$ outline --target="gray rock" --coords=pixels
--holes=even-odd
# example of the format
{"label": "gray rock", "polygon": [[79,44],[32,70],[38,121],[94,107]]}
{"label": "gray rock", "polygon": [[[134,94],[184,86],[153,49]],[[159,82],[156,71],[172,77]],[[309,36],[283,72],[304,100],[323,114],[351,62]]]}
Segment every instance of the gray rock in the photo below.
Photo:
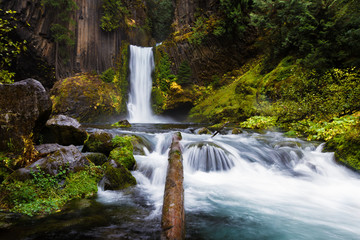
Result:
{"label": "gray rock", "polygon": [[113,138],[112,134],[106,132],[102,130],[99,130],[91,134],[90,135],[86,142],[85,140],[84,146],[82,151],[85,152],[98,152],[103,153],[108,156],[111,151],[112,151],[114,147],[112,143],[112,138]]}
{"label": "gray rock", "polygon": [[35,147],[39,153],[40,159],[28,166],[17,170],[10,176],[14,179],[23,180],[31,178],[31,171],[38,172],[38,168],[47,173],[53,176],[57,175],[61,169],[63,170],[65,169],[69,172],[77,172],[83,169],[90,164],[90,161],[84,156],[81,153],[76,147],[72,145],[68,146],[63,146],[56,144],[43,144]]}
{"label": "gray rock", "polygon": [[43,139],[44,143],[57,143],[61,145],[83,145],[85,140],[87,139],[87,132],[81,128],[81,124],[75,119],[64,115],[55,115],[50,119],[46,122],[46,126],[42,132]]}
{"label": "gray rock", "polygon": [[33,137],[37,138],[41,129],[43,128],[51,113],[52,109],[52,103],[44,87],[37,80],[31,79],[27,79],[22,81],[11,84],[6,84],[0,85],[0,151],[4,151],[21,152],[24,146],[22,137],[28,137],[33,133]]}

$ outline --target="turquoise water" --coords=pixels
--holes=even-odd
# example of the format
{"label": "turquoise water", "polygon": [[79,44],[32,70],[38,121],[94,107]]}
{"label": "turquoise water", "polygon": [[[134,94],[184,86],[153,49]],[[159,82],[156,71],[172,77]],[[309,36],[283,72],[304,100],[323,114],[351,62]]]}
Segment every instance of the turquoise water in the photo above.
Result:
{"label": "turquoise water", "polygon": [[[43,218],[19,218],[14,216],[13,222],[18,223],[0,232],[0,239],[159,239],[162,201],[167,163],[167,153],[171,138],[171,130],[182,130],[183,139],[181,143],[183,148],[185,201],[186,217],[186,239],[267,239],[271,240],[292,239],[360,239],[360,176],[335,163],[332,153],[323,153],[321,144],[286,138],[280,133],[272,132],[264,133],[248,132],[238,135],[232,135],[225,132],[213,138],[209,135],[198,135],[191,133],[200,126],[138,125],[127,131],[110,128],[106,130],[114,134],[131,133],[141,136],[149,143],[144,155],[135,155],[138,167],[133,173],[138,182],[138,186],[122,191],[104,191],[100,189],[95,199],[74,201],[62,212]],[[227,168],[217,168],[219,155],[222,163],[231,162]]]}

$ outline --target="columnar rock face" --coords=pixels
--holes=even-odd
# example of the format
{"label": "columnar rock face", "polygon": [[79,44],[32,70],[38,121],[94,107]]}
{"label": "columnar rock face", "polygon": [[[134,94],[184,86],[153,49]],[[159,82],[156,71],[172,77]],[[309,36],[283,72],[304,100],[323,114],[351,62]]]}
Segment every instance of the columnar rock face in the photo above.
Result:
{"label": "columnar rock face", "polygon": [[13,151],[21,151],[23,144],[23,137],[28,138],[33,132],[35,138],[43,126],[44,126],[50,115],[52,110],[52,104],[48,94],[39,81],[32,79],[27,79],[22,81],[11,84],[0,85],[0,151],[4,151],[8,150]]}
{"label": "columnar rock face", "polygon": [[[126,1],[131,14],[129,21],[135,26],[127,27],[111,32],[103,31],[100,27],[100,23],[103,0],[75,0],[77,7],[75,14],[72,17],[75,23],[68,28],[74,32],[75,46],[68,49],[69,61],[59,62],[58,70],[60,78],[71,76],[75,72],[87,72],[96,71],[100,73],[109,68],[114,66],[122,41],[126,41],[136,45],[150,45],[151,39],[148,33],[140,28],[145,24],[146,14],[145,5],[139,1]],[[21,75],[34,76],[40,72],[44,75],[44,67],[50,70],[55,64],[55,44],[51,32],[51,27],[54,23],[56,13],[54,9],[42,6],[41,0],[20,0],[4,1],[0,0],[0,8],[7,10],[10,9],[17,12],[16,16],[20,22],[17,32],[19,39],[25,39],[28,43],[28,50],[24,59],[19,59],[22,61],[21,68],[29,67],[29,71],[24,72],[24,69],[16,69],[17,73],[25,72]],[[55,81],[47,79],[42,85],[49,84],[49,89]],[[37,67],[37,71],[33,70]]]}
{"label": "columnar rock face", "polygon": [[176,0],[175,11],[175,17],[174,21],[176,30],[178,30],[193,23],[195,20],[195,14],[197,10],[201,11],[215,9],[217,6],[217,0]]}

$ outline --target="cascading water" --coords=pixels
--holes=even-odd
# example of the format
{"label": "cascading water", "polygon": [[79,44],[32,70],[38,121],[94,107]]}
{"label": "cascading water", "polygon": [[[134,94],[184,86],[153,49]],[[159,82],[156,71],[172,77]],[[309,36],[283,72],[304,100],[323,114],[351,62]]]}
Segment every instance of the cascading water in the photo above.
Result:
{"label": "cascading water", "polygon": [[152,73],[154,68],[154,64],[153,51],[151,47],[141,47],[130,45],[130,61],[129,65],[130,73],[130,89],[128,105],[129,121],[132,123],[152,123],[157,121],[152,111],[151,107]]}
{"label": "cascading water", "polygon": [[[280,133],[229,135],[218,135],[214,140],[209,137],[183,133],[182,143],[183,147],[185,202],[187,221],[187,237],[199,239],[324,239],[360,239],[360,221],[358,217],[360,210],[360,181],[359,176],[334,162],[333,153],[321,153],[322,145],[316,147],[310,143],[295,139],[284,138]],[[136,156],[139,168],[134,173],[142,190],[147,193],[148,198],[156,207],[150,217],[160,217],[167,163],[167,152],[162,151],[161,145],[166,142],[163,134],[156,134],[158,147],[146,156]]]}
{"label": "cascading water", "polygon": [[[186,239],[232,239],[307,240],[311,239],[322,240],[351,240],[360,239],[360,179],[359,175],[335,163],[333,153],[325,153],[321,151],[322,145],[285,137],[280,133],[270,132],[266,134],[248,133],[237,135],[218,135],[212,139],[209,135],[190,134],[188,130],[183,130],[181,143],[183,155],[186,222]],[[32,219],[26,228],[23,221],[4,235],[0,230],[1,239],[83,239],[87,238],[102,239],[159,239],[161,234],[160,225],[165,181],[168,162],[168,154],[172,133],[158,133],[160,129],[143,129],[142,125],[135,133],[118,129],[105,129],[115,135],[133,134],[145,140],[144,149],[145,154],[135,155],[137,170],[131,172],[137,180],[138,186],[121,191],[104,191],[99,189],[97,198],[91,203],[87,200],[77,209],[57,214],[52,217],[36,220]],[[54,230],[54,224],[64,222],[62,228]]]}

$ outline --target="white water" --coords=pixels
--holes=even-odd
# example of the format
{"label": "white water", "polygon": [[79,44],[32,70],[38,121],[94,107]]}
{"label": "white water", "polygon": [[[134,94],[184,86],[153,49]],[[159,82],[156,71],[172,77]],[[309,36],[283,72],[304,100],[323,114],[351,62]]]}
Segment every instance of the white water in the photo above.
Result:
{"label": "white water", "polygon": [[[301,140],[287,139],[276,133],[269,133],[265,135],[252,134],[230,135],[219,135],[212,139],[208,136],[202,136],[183,133],[182,143],[183,147],[185,202],[187,221],[187,233],[190,238],[211,239],[277,239],[360,239],[360,180],[358,175],[335,163],[332,153],[321,153],[321,146],[317,147]],[[138,182],[138,186],[145,194],[149,202],[154,205],[155,209],[149,218],[160,217],[167,164],[167,151],[170,134],[149,134],[157,146],[144,156],[135,156],[138,166],[138,170],[133,172]],[[218,146],[202,156],[195,144],[203,146],[204,142]],[[222,162],[229,161],[230,168],[220,169],[214,165],[220,158]],[[206,167],[200,167],[193,157],[195,148],[198,160],[204,160],[208,158]]]}
{"label": "white water", "polygon": [[130,73],[130,88],[129,99],[128,104],[129,122],[134,123],[148,123],[159,122],[153,113],[151,107],[152,73],[154,69],[154,64],[153,51],[151,47],[141,47],[130,45],[130,61],[129,65]]}

